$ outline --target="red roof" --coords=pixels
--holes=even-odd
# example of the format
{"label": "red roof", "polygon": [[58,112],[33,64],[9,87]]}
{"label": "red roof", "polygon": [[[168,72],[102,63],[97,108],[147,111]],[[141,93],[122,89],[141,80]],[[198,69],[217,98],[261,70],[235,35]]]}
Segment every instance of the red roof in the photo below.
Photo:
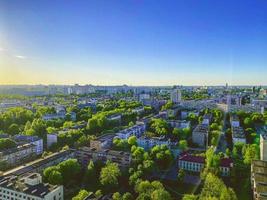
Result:
{"label": "red roof", "polygon": [[232,167],[233,163],[232,159],[228,158],[222,158],[220,164],[221,167]]}
{"label": "red roof", "polygon": [[205,163],[205,159],[204,157],[191,155],[187,153],[183,154],[179,157],[179,160],[191,162],[200,163],[204,164]]}
{"label": "red roof", "polygon": [[[183,161],[192,162],[204,164],[205,162],[205,158],[201,156],[196,156],[186,153],[182,153],[179,158],[179,160]],[[232,167],[233,163],[232,159],[228,158],[222,158],[220,162],[220,166],[223,167]]]}

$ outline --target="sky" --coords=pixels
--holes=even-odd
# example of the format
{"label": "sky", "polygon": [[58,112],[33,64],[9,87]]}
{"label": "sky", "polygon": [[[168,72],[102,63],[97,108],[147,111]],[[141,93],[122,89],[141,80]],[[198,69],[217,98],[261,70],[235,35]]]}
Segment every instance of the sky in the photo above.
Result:
{"label": "sky", "polygon": [[267,0],[225,0],[221,1],[207,0],[80,0],[0,0],[0,84],[71,84],[120,85],[124,84],[133,85],[223,85],[227,83],[231,85],[267,85]]}

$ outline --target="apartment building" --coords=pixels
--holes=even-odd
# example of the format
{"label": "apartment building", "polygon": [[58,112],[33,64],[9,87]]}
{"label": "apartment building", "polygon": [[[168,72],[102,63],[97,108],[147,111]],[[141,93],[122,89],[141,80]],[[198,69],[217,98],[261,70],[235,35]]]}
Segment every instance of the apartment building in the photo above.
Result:
{"label": "apartment building", "polygon": [[144,133],[146,128],[144,123],[141,123],[137,124],[129,128],[123,130],[115,134],[120,138],[123,139],[127,139],[131,136],[136,136],[137,138],[142,136]]}
{"label": "apartment building", "polygon": [[167,120],[167,123],[173,128],[177,128],[181,129],[186,128],[190,128],[190,122],[185,120]]}
{"label": "apartment building", "polygon": [[241,127],[232,127],[231,130],[232,130],[232,134],[233,144],[237,143],[238,142],[246,143],[246,139],[244,131],[245,130]]}
{"label": "apartment building", "polygon": [[33,173],[20,177],[12,175],[3,177],[0,178],[0,199],[3,200],[63,200],[64,198],[63,190],[63,186],[52,185],[48,184],[42,182],[42,178],[40,174],[36,173]]}
{"label": "apartment building", "polygon": [[16,147],[10,149],[6,149],[6,150],[0,152],[0,162],[5,164],[10,167],[18,165],[22,163],[35,157],[36,155],[36,146],[33,144],[31,144],[27,143],[29,144],[20,145]]}
{"label": "apartment building", "polygon": [[171,143],[170,139],[165,138],[164,136],[160,137],[149,137],[143,136],[139,138],[137,138],[137,142],[138,146],[142,147],[147,150],[152,148],[157,145],[167,145],[170,149]]}
{"label": "apartment building", "polygon": [[267,134],[261,134],[260,137],[260,159],[264,161],[267,161]]}
{"label": "apartment building", "polygon": [[251,164],[251,185],[253,193],[253,199],[256,200],[266,200],[267,198],[267,161],[258,160],[254,160]]}
{"label": "apartment building", "polygon": [[231,127],[239,127],[240,125],[239,117],[236,115],[231,115],[230,119]]}
{"label": "apartment building", "polygon": [[27,143],[35,145],[35,151],[36,155],[41,155],[43,152],[43,139],[42,139],[37,136],[20,135],[16,135],[13,137],[16,142],[20,143],[24,144],[22,143]]}
{"label": "apartment building", "polygon": [[96,150],[100,150],[107,149],[111,148],[113,142],[113,138],[117,135],[111,134],[106,134],[108,135],[104,135],[100,136],[93,140],[90,140],[90,148],[95,148]]}
{"label": "apartment building", "polygon": [[85,167],[86,167],[91,160],[95,162],[96,161],[100,161],[105,162],[109,160],[116,163],[121,167],[127,167],[130,165],[131,161],[131,157],[130,153],[122,151],[117,151],[111,150],[105,149],[107,150],[98,150],[94,148],[84,147],[82,147],[76,151],[76,157],[81,165]]}
{"label": "apartment building", "polygon": [[[205,158],[201,156],[197,156],[186,153],[183,153],[178,159],[178,167],[187,171],[197,172],[201,172],[201,171],[205,166]],[[222,158],[220,161],[219,169],[222,176],[230,176],[231,170],[233,167],[233,161],[229,158]]]}
{"label": "apartment building", "polygon": [[200,146],[201,147],[206,147],[207,143],[208,137],[209,126],[206,124],[200,124],[193,130],[192,135],[192,139],[193,143],[194,143]]}

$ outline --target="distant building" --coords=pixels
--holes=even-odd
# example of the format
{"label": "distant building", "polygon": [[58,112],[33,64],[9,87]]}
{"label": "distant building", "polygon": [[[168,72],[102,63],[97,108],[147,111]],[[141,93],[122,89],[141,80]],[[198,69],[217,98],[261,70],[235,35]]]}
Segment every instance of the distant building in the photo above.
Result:
{"label": "distant building", "polygon": [[121,122],[122,115],[120,114],[114,114],[107,117],[108,122],[109,121],[116,121]]}
{"label": "distant building", "polygon": [[267,134],[261,134],[260,137],[260,159],[264,161],[267,161]]}
{"label": "distant building", "polygon": [[238,142],[246,143],[246,139],[244,131],[242,127],[232,127],[231,130],[232,130],[232,134],[233,144],[237,143]]}
{"label": "distant building", "polygon": [[131,136],[136,136],[137,138],[140,137],[144,134],[145,130],[145,125],[144,123],[140,123],[138,124],[133,126],[118,132],[119,133],[116,133],[117,136],[122,139],[127,139]]}
{"label": "distant building", "polygon": [[55,133],[51,133],[53,134],[47,134],[47,146],[49,149],[52,145],[57,143],[58,141],[58,135]]}
{"label": "distant building", "polygon": [[189,122],[185,120],[167,120],[167,123],[173,128],[179,128],[181,129],[186,128],[190,128],[190,122]]}
{"label": "distant building", "polygon": [[45,183],[44,182],[43,184],[41,175],[37,173],[33,173],[26,176],[19,177],[13,175],[0,178],[0,199],[3,200],[63,200],[64,198],[63,190],[63,186],[59,186],[53,185],[55,186]]}
{"label": "distant building", "polygon": [[104,150],[96,150],[95,148],[83,147],[76,151],[76,157],[81,164],[82,166],[87,167],[88,164],[91,160],[95,162],[96,161],[101,161],[105,163],[105,162],[109,160],[116,163],[121,167],[127,167],[130,165],[131,161],[131,154],[123,151],[119,151],[109,150],[108,149]]}
{"label": "distant building", "polygon": [[240,122],[238,116],[236,115],[231,115],[230,119],[231,127],[239,127],[240,126]]}
{"label": "distant building", "polygon": [[197,144],[202,147],[206,147],[208,139],[208,136],[209,126],[205,124],[200,124],[193,130],[192,135],[192,139],[193,143]]}
{"label": "distant building", "polygon": [[137,142],[138,146],[142,147],[147,150],[148,149],[150,149],[157,145],[167,145],[167,146],[169,149],[171,145],[171,141],[163,136],[161,137],[147,137],[143,136],[139,138],[137,138]]}
{"label": "distant building", "polygon": [[35,145],[35,151],[36,155],[41,155],[43,152],[43,139],[42,139],[37,136],[20,135],[15,135],[14,138],[17,142],[22,143],[20,142],[24,143],[23,142]]}
{"label": "distant building", "polygon": [[203,119],[202,124],[205,125],[210,125],[210,124],[212,120],[212,114],[205,114],[203,117]]}
{"label": "distant building", "polygon": [[256,200],[266,200],[267,198],[267,161],[255,160],[251,162],[251,185],[253,193],[253,199]]}
{"label": "distant building", "polygon": [[171,102],[176,103],[177,103],[181,102],[182,98],[181,90],[179,89],[173,89],[171,92],[170,96],[171,100]]}
{"label": "distant building", "polygon": [[138,114],[140,114],[144,112],[144,107],[142,106],[140,107],[135,108],[131,111]]}
{"label": "distant building", "polygon": [[113,134],[106,134],[108,135],[104,135],[100,136],[93,140],[90,140],[90,148],[95,149],[98,151],[106,149],[110,149],[112,145],[113,141],[113,138],[116,136]]}

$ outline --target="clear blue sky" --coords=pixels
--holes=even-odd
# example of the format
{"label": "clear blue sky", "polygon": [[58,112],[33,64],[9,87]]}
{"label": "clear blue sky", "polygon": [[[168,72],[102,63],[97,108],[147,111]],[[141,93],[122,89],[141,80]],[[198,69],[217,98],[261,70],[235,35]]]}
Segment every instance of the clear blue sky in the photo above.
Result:
{"label": "clear blue sky", "polygon": [[50,84],[74,84],[72,83],[111,85],[118,84],[141,85],[171,85],[175,84],[190,85],[215,85],[228,83],[233,84],[256,84],[267,85],[267,0],[188,0],[165,1],[151,0],[122,0],[118,1],[108,0],[86,0],[82,1],[66,0],[0,0],[0,84],[35,84],[39,83]]}

